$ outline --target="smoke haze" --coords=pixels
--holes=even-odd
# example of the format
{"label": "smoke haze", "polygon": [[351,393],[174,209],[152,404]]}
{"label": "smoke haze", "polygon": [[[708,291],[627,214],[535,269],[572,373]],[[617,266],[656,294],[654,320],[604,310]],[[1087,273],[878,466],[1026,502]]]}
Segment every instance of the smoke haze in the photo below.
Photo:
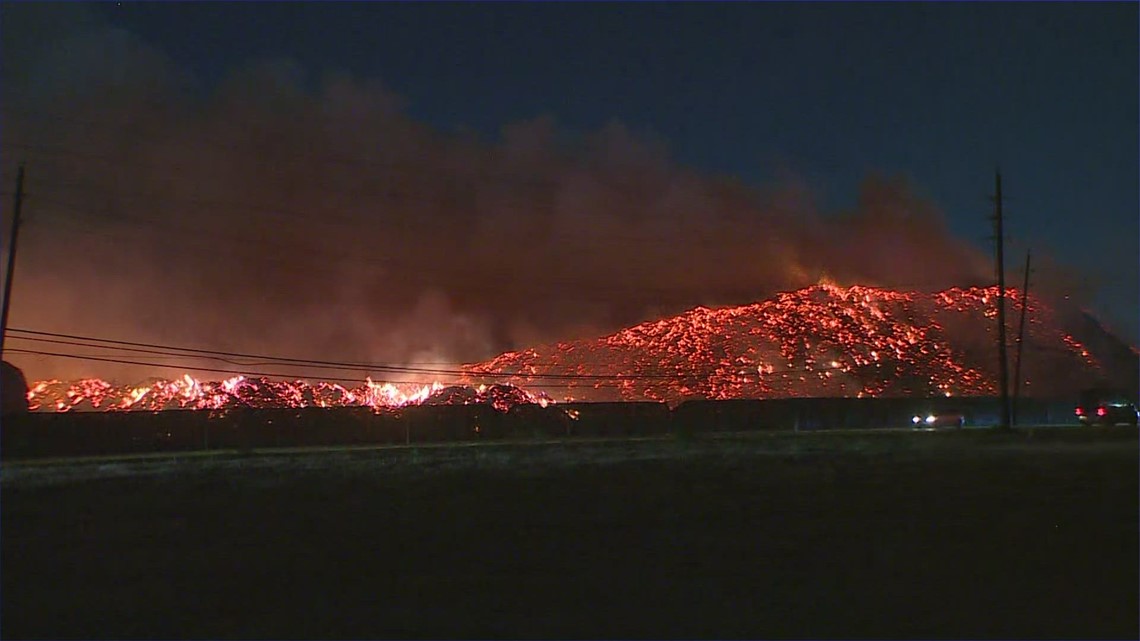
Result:
{"label": "smoke haze", "polygon": [[[948,234],[938,210],[901,177],[869,175],[848,211],[818,211],[810,190],[794,179],[757,187],[678,165],[664,141],[617,121],[593,132],[566,132],[550,114],[504,125],[497,138],[435,130],[407,115],[407,101],[377,79],[332,72],[314,73],[290,61],[260,60],[232,70],[217,86],[205,86],[153,47],[90,16],[81,6],[3,6],[3,181],[11,186],[19,161],[27,162],[27,196],[11,318],[12,327],[214,349],[333,360],[462,363],[540,342],[595,336],[635,322],[693,307],[746,303],[828,278],[835,283],[927,289],[992,282],[988,255]],[[176,375],[181,369],[135,368],[12,354],[30,377]],[[8,348],[44,349],[14,340]]]}

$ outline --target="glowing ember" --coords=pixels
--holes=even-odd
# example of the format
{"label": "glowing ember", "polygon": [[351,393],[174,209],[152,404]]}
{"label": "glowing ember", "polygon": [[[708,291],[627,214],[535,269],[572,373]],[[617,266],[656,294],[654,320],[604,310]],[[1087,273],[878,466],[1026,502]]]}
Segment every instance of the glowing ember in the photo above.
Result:
{"label": "glowing ember", "polygon": [[[203,382],[188,376],[121,388],[96,378],[72,382],[40,381],[30,386],[30,408],[39,411],[100,410],[221,409],[233,407],[399,407],[411,404],[488,404],[503,412],[520,403],[548,404],[550,396],[523,390],[556,390],[569,400],[661,400],[804,397],[951,396],[996,395],[997,389],[994,308],[997,288],[955,288],[932,294],[823,283],[755,304],[718,309],[697,308],[677,316],[637,325],[599,339],[560,343],[510,353],[464,368],[469,386],[395,384],[367,381],[350,389],[337,384],[236,377],[220,382]],[[1100,330],[1067,331],[1053,309],[1031,296],[1029,301],[1021,388],[1037,396],[1069,397],[1094,382],[1119,381],[1131,386],[1137,371],[1137,351]],[[1020,308],[1020,294],[1012,288],[1007,291],[1011,344]],[[490,379],[510,384],[484,385]]]}
{"label": "glowing ember", "polygon": [[[800,397],[949,396],[997,395],[994,308],[997,288],[956,288],[931,294],[823,283],[755,304],[714,310],[700,307],[677,316],[634,326],[599,339],[561,343],[506,354],[468,368],[472,374],[511,374],[510,383],[536,388],[561,376],[577,376],[557,381],[570,390],[568,397],[592,400],[661,400]],[[1083,343],[1061,328],[1053,310],[1031,295],[1028,304],[1023,384],[1036,395],[1069,396],[1095,380],[1118,379],[1121,371],[1136,373],[1135,352],[1123,366],[1108,367]],[[1012,363],[1020,303],[1019,291],[1007,290]]]}
{"label": "glowing ember", "polygon": [[[363,385],[351,389],[335,384],[322,382],[313,384],[303,381],[278,381],[262,378],[235,377],[221,382],[204,382],[185,375],[178,380],[156,380],[144,385],[118,387],[98,379],[85,379],[69,383],[53,380],[36,382],[29,391],[29,408],[34,411],[109,410],[113,411],[138,410],[152,411],[178,409],[212,410],[233,408],[370,407],[378,410],[421,404],[488,404],[500,411],[507,411],[514,405],[526,403],[548,404],[551,400],[544,394],[534,394],[509,385],[481,386],[480,390],[464,387],[446,387],[438,382],[428,385],[377,383],[367,379]],[[465,390],[471,392],[464,395],[455,394],[452,390]]]}

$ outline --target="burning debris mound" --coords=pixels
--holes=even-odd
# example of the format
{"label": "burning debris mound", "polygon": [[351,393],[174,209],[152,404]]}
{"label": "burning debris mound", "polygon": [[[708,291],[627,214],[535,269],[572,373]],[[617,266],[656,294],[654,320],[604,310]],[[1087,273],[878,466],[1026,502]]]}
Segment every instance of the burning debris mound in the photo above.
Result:
{"label": "burning debris mound", "polygon": [[[661,400],[804,397],[969,396],[997,395],[995,288],[955,288],[936,293],[903,292],[869,287],[820,284],[751,305],[718,309],[699,307],[674,317],[643,323],[599,339],[559,343],[504,355],[467,368],[473,377],[487,373],[508,374],[510,383],[535,388],[554,382],[567,389],[566,396],[590,401]],[[1053,309],[1031,296],[1028,301],[1021,393],[1028,396],[1071,396],[1094,380],[1134,380],[1137,369],[1136,350],[1093,350],[1067,329]],[[1012,288],[1007,291],[1011,371],[1020,301],[1020,294]]]}
{"label": "burning debris mound", "polygon": [[[375,383],[370,380],[352,389],[337,384],[238,377],[219,382],[201,382],[187,375],[177,380],[153,380],[139,386],[115,386],[98,378],[73,382],[41,381],[32,385],[27,398],[32,411],[344,407],[396,408],[408,405],[487,404],[502,412],[521,404],[549,404],[551,396],[526,390],[555,390],[568,400],[628,401],[798,397],[984,396],[997,395],[995,288],[955,288],[935,293],[904,292],[870,287],[820,284],[749,305],[717,309],[699,307],[674,317],[639,324],[602,338],[559,343],[501,355],[485,362],[465,367],[464,385]],[[1073,398],[1081,389],[1104,383],[1136,390],[1139,353],[1114,337],[1085,313],[1061,313],[1032,296],[1028,299],[1021,393],[1029,397]],[[1019,292],[1007,290],[1012,362],[1020,302]]]}
{"label": "burning debris mound", "polygon": [[425,405],[489,405],[501,412],[506,412],[516,405],[533,404],[544,406],[552,401],[546,393],[533,394],[513,385],[494,384],[489,386],[481,385],[476,387],[464,386],[448,386],[433,392],[418,404]]}
{"label": "burning debris mound", "polygon": [[219,382],[204,382],[185,375],[177,380],[154,379],[136,386],[116,386],[101,379],[85,379],[74,382],[41,381],[34,384],[28,394],[30,409],[34,411],[153,411],[183,409],[199,409],[338,407],[371,407],[379,410],[420,404],[433,405],[487,404],[504,413],[517,404],[532,403],[546,405],[551,400],[543,394],[535,395],[511,385],[499,385],[471,387],[459,386],[446,387],[438,382],[428,385],[377,383],[367,380],[363,385],[350,389],[334,383],[273,380],[265,378],[236,377]]}

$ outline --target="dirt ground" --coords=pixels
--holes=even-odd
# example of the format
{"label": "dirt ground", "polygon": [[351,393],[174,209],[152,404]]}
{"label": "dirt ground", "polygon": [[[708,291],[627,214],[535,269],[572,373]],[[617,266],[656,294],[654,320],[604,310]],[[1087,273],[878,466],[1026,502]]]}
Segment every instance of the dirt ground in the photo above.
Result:
{"label": "dirt ground", "polygon": [[2,611],[0,637],[16,638],[957,638],[1140,638],[1140,495],[1137,438],[1135,429],[1103,438],[910,435],[880,438],[840,436],[384,450],[4,466],[2,477]]}

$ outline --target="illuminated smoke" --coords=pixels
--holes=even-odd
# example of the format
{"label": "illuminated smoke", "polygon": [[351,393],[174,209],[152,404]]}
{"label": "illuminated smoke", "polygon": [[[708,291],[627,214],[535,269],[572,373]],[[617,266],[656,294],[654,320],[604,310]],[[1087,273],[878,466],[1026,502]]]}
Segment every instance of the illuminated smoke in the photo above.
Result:
{"label": "illuminated smoke", "polygon": [[[810,190],[794,180],[756,187],[677,165],[663,142],[616,122],[582,135],[568,135],[548,116],[506,125],[497,139],[437,131],[407,115],[404,99],[378,81],[335,72],[315,78],[288,61],[253,61],[211,88],[171,64],[159,50],[93,18],[81,7],[4,5],[4,144],[24,152],[3,154],[2,171],[8,177],[20,159],[28,160],[28,215],[12,312],[13,327],[292,357],[393,363],[468,363],[538,343],[594,336],[701,305],[743,304],[830,278],[836,283],[927,289],[986,284],[992,273],[986,255],[949,235],[935,206],[919,198],[903,179],[870,176],[849,211],[817,211]],[[180,377],[178,362],[146,368],[12,354],[12,359],[33,379]]]}

